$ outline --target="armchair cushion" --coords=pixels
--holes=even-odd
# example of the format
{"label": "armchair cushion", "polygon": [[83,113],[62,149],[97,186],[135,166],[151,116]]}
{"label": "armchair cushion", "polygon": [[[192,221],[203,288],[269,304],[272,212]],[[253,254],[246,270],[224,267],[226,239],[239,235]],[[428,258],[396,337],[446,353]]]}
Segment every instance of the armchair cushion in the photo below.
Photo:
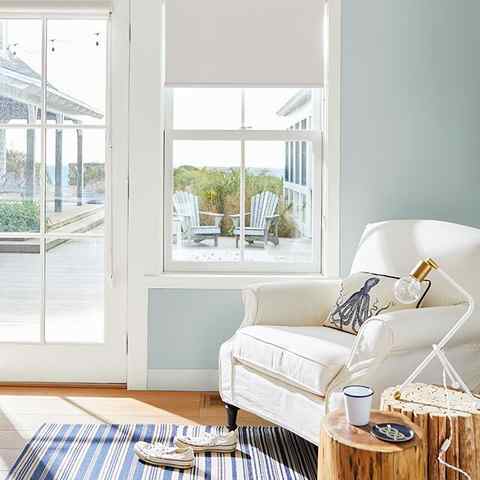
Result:
{"label": "armchair cushion", "polygon": [[235,360],[247,366],[267,374],[284,382],[320,396],[324,396],[328,386],[348,360],[354,341],[355,337],[340,331],[321,327],[255,326],[239,329],[233,340],[233,347],[232,354]]}
{"label": "armchair cushion", "polygon": [[342,281],[338,297],[328,316],[325,326],[356,335],[364,322],[370,318],[383,313],[419,307],[430,287],[430,281],[426,280],[422,283],[422,294],[419,301],[413,304],[402,304],[394,297],[394,287],[399,277],[364,272],[360,272],[351,275]]}

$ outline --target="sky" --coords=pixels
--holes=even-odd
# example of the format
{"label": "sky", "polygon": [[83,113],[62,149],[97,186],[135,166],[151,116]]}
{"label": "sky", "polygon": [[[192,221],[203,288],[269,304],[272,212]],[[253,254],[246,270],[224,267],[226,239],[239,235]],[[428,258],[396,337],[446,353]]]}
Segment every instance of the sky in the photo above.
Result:
{"label": "sky", "polygon": [[[105,112],[106,80],[106,22],[101,20],[49,20],[47,26],[48,51],[47,56],[47,80],[58,89],[102,112]],[[241,89],[220,89],[216,88],[184,89],[174,91],[174,128],[191,129],[237,129],[242,126],[241,113]],[[297,89],[274,88],[266,89],[245,89],[245,128],[286,130],[289,121],[276,113],[281,106],[296,93]],[[240,142],[215,142],[209,141],[197,142],[185,141],[174,144],[174,166],[187,165],[217,167],[240,167]],[[8,44],[14,45],[18,57],[25,61],[39,73],[41,69],[41,22],[36,20],[17,20],[8,21]],[[272,142],[250,142],[246,144],[246,167],[284,170],[284,141]],[[104,133],[90,131],[85,133],[84,162],[104,162]],[[63,140],[64,164],[76,161],[76,139],[74,133],[65,131]],[[25,151],[25,133],[14,129],[7,131],[7,148]],[[54,161],[55,149],[54,134],[47,137],[47,164]],[[93,123],[104,121],[85,117],[84,122]]]}
{"label": "sky", "polygon": [[[103,113],[105,109],[106,83],[106,20],[50,20],[47,25],[48,50],[47,55],[47,81],[58,89]],[[8,20],[8,44],[15,50],[18,57],[27,63],[37,72],[41,74],[41,22],[37,20]],[[84,161],[103,162],[105,155],[104,133],[100,131],[84,131]],[[74,132],[64,131],[63,148],[65,163],[76,160],[76,139]],[[7,131],[7,148],[25,151],[25,132],[12,129]],[[55,151],[54,133],[47,135],[47,163],[53,162]],[[85,118],[81,121],[95,124],[104,123],[103,119]],[[39,145],[37,159],[39,161]],[[95,45],[98,38],[99,46]]]}
{"label": "sky", "polygon": [[[242,127],[241,112],[241,89],[203,88],[191,89],[181,88],[174,91],[174,110],[173,127],[181,129],[213,129],[234,130]],[[275,88],[269,89],[252,88],[245,90],[245,128],[272,130],[276,129],[285,130],[289,125],[287,119],[276,114],[281,106],[299,90],[295,89]],[[185,165],[219,167],[240,167],[240,143],[233,141],[214,142],[208,141],[197,142],[187,141],[176,141],[174,147],[174,166]],[[285,145],[283,141],[247,142],[245,163],[247,167],[280,170],[284,169]]]}

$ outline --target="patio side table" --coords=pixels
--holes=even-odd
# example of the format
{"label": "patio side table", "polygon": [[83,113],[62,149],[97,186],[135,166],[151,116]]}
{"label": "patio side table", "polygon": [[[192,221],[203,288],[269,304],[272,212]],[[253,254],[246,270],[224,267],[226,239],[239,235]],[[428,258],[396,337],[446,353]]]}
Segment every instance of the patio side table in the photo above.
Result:
{"label": "patio side table", "polygon": [[[423,430],[401,414],[390,412],[372,411],[370,425],[365,427],[356,427],[349,424],[346,419],[345,412],[341,410],[335,410],[327,415],[323,420],[321,432],[318,462],[318,480],[425,480],[425,454],[423,438]],[[374,437],[370,432],[371,423],[384,423],[393,422],[406,424],[415,431],[415,438],[406,443],[394,444],[381,441]]]}

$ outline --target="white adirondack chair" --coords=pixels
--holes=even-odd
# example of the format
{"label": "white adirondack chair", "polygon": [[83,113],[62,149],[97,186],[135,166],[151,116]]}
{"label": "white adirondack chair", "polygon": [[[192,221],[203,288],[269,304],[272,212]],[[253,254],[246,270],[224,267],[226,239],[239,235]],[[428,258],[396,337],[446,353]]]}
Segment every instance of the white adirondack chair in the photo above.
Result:
{"label": "white adirondack chair", "polygon": [[[275,214],[278,204],[278,195],[268,191],[265,191],[255,195],[251,199],[251,211],[244,215],[250,216],[250,223],[248,227],[245,227],[245,239],[250,245],[257,241],[263,241],[263,246],[266,247],[268,240],[276,246],[279,244],[278,233],[278,227],[279,215]],[[240,214],[230,216],[234,224],[234,234],[236,237],[236,246],[238,249],[240,236]]]}
{"label": "white adirondack chair", "polygon": [[[220,235],[220,223],[225,214],[199,211],[198,196],[194,195],[190,192],[180,191],[173,194],[173,202],[176,215],[181,219],[182,231],[185,238],[198,243],[206,239],[213,239],[215,247],[218,246],[218,238]],[[204,215],[213,217],[214,225],[200,225],[200,215]]]}

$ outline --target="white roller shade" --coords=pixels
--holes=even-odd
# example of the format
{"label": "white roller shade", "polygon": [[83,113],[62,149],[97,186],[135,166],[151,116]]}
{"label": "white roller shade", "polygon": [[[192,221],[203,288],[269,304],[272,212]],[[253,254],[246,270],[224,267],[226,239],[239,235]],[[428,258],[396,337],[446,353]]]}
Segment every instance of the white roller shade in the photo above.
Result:
{"label": "white roller shade", "polygon": [[323,82],[323,18],[324,0],[165,0],[165,83],[169,86],[213,85],[226,86],[232,85],[255,86],[296,86],[300,87],[321,86]]}
{"label": "white roller shade", "polygon": [[24,13],[33,14],[67,14],[71,13],[74,14],[78,13],[88,15],[106,15],[112,11],[112,0],[0,0],[0,14]]}

